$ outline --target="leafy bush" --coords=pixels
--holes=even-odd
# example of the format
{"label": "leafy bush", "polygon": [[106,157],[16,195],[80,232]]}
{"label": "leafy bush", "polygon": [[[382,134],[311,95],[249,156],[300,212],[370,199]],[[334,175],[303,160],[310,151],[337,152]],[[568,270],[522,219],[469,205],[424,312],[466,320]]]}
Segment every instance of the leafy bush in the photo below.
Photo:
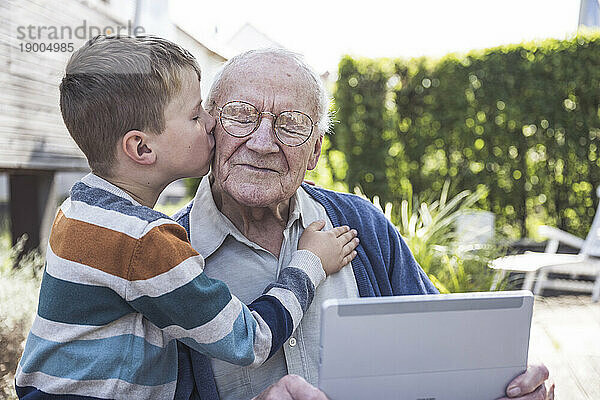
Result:
{"label": "leafy bush", "polygon": [[332,136],[332,149],[344,152],[348,168],[343,178],[350,189],[359,185],[368,196],[378,195],[396,205],[412,186],[414,192],[429,195],[440,191],[448,178],[454,182],[449,192],[453,194],[482,185],[489,187],[488,195],[479,199],[478,206],[495,213],[506,234],[514,237],[526,235],[536,222],[554,225],[580,236],[587,234],[598,200],[594,193],[600,182],[600,34],[560,41],[556,40],[500,47],[461,55],[452,54],[437,60],[422,58],[409,60],[393,59],[357,59],[346,57],[341,60],[334,97],[340,122],[335,128],[336,135]]}
{"label": "leafy bush", "polygon": [[22,250],[26,237],[21,238],[16,245],[11,247],[10,236],[6,233],[0,236],[0,347],[2,351],[0,355],[0,397],[7,399],[16,399],[14,391],[14,374],[19,359],[23,350],[24,343],[36,311],[43,263],[43,259],[38,251],[33,251],[20,259],[15,269],[15,264]]}
{"label": "leafy bush", "polygon": [[[474,192],[466,190],[451,198],[448,197],[450,185],[446,180],[440,194],[439,198],[429,203],[419,200],[418,196],[413,196],[410,184],[407,197],[402,200],[399,213],[394,210],[394,205],[390,202],[386,203],[385,210],[381,207],[379,197],[375,196],[372,201],[398,229],[418,262],[441,293],[481,291],[490,291],[495,272],[487,267],[489,261],[503,254],[505,249],[499,244],[499,240],[481,245],[465,247],[458,245],[456,227],[457,219],[466,212],[471,211],[474,205],[486,195],[485,189],[481,188]],[[501,289],[506,286],[506,282],[501,282],[496,289]],[[359,189],[357,194],[362,194]]]}

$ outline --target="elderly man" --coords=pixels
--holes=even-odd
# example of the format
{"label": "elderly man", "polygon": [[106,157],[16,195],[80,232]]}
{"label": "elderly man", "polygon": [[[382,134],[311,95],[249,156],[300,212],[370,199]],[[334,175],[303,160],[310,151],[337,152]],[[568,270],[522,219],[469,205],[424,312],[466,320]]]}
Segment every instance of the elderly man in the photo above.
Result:
{"label": "elderly man", "polygon": [[[361,242],[351,266],[328,278],[315,292],[313,302],[293,336],[274,356],[258,369],[240,367],[217,360],[210,360],[182,346],[181,388],[190,387],[190,379],[195,379],[195,388],[202,399],[250,399],[287,374],[300,375],[313,385],[317,383],[320,305],[324,299],[333,298],[437,293],[436,289],[419,266],[395,228],[371,203],[355,196],[323,190],[303,183],[304,174],[317,166],[324,134],[329,128],[327,96],[320,79],[297,55],[283,50],[260,50],[243,53],[231,59],[215,79],[206,107],[218,120],[215,132],[216,152],[211,175],[204,178],[193,201],[174,217],[188,230],[193,247],[206,259],[205,271],[208,276],[223,280],[243,302],[258,297],[267,283],[275,280],[280,270],[289,260],[304,229],[314,220],[325,219],[328,227],[346,224],[358,230]],[[544,366],[531,368],[508,387],[508,394],[514,397],[535,391],[543,399],[546,393],[544,382],[548,374]],[[244,259],[244,268],[231,269],[238,259]]]}

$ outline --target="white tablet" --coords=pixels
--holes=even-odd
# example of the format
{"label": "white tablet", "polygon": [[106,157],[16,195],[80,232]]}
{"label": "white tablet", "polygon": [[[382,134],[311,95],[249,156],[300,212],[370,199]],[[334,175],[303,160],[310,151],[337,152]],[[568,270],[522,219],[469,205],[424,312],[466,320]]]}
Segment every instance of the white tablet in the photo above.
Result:
{"label": "white tablet", "polygon": [[390,297],[326,300],[322,306],[320,363],[319,370],[319,387],[332,400],[352,399],[447,400],[489,400],[504,397],[508,382],[526,370],[531,319],[534,298],[530,291],[512,291],[437,295],[399,296]]}

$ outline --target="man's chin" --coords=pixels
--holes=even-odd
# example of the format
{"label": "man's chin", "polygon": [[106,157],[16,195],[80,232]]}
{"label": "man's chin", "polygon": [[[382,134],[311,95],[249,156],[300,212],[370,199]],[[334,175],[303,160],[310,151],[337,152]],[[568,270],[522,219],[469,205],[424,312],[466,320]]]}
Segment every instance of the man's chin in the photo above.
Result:
{"label": "man's chin", "polygon": [[287,200],[293,195],[293,191],[291,194],[283,193],[279,182],[275,183],[265,182],[264,181],[260,183],[248,182],[226,182],[224,189],[238,204],[248,207],[267,207],[275,205]]}

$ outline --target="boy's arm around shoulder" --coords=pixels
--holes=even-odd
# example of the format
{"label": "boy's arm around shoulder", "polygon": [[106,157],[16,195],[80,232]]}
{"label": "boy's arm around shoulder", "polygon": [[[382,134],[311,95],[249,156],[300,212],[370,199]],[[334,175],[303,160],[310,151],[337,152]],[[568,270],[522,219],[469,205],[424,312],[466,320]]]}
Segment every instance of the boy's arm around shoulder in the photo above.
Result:
{"label": "boy's arm around shoulder", "polygon": [[278,282],[282,284],[272,288],[248,306],[231,294],[228,287],[221,281],[210,278],[203,273],[204,259],[191,247],[184,228],[173,222],[152,227],[139,240],[130,263],[127,284],[126,299],[131,306],[164,332],[169,338],[178,339],[195,350],[212,357],[240,365],[260,365],[278,349],[292,333],[307,307],[305,299],[325,277],[318,257],[307,251],[296,252],[290,265],[297,268],[284,268]]}

